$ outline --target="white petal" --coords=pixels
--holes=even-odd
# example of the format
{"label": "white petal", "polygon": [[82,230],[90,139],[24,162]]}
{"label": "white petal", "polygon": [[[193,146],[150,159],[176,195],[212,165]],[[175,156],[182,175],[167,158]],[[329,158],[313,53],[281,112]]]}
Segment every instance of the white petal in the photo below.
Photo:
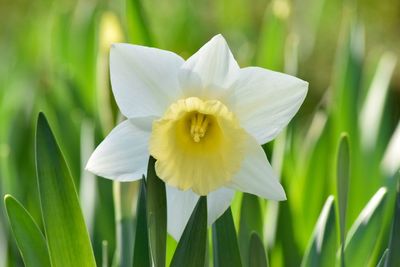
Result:
{"label": "white petal", "polygon": [[236,79],[238,72],[240,69],[229,48],[228,45],[222,35],[216,35],[185,62],[181,69],[179,76],[182,88],[186,96],[194,96],[212,98],[219,98],[222,94],[226,94],[227,89],[231,86]]}
{"label": "white petal", "polygon": [[96,174],[96,175],[115,180],[122,181],[133,181],[141,178],[146,171],[149,156],[148,147],[148,143],[150,132],[136,126],[131,121],[127,120],[121,123],[113,129],[110,133],[96,149],[91,156],[86,166],[86,170]]}
{"label": "white petal", "polygon": [[241,69],[238,81],[233,85],[233,89],[227,104],[234,107],[235,112],[239,119],[241,124],[249,133],[255,137],[259,144],[264,144],[276,137],[279,132],[285,127],[294,116],[300,107],[304,100],[308,89],[308,83],[295,77],[286,74],[280,73],[257,67],[249,67]]}
{"label": "white petal", "polygon": [[233,190],[229,188],[221,188],[217,190],[212,192],[207,195],[208,219],[208,225],[210,226],[227,210],[231,203],[235,193],[235,190]]}
{"label": "white petal", "polygon": [[[198,200],[199,196],[190,190],[182,191],[176,188],[166,185],[167,205],[168,232],[174,239],[179,240],[189,219]],[[223,214],[230,204],[234,195],[234,191],[227,188],[221,188],[207,195],[208,219],[208,225],[210,225]]]}
{"label": "white petal", "polygon": [[178,75],[179,70],[184,61],[181,57],[171,52],[153,48],[127,44],[114,44],[111,49],[110,58],[110,74],[113,92],[117,103],[122,113],[128,118],[150,116],[161,116],[169,105],[180,97],[181,91],[179,86]]}
{"label": "white petal", "polygon": [[233,178],[229,186],[231,188],[244,192],[250,193],[267,199],[278,200],[286,200],[286,195],[273,170],[262,148],[255,139],[249,136],[248,141],[246,154],[240,170]]}

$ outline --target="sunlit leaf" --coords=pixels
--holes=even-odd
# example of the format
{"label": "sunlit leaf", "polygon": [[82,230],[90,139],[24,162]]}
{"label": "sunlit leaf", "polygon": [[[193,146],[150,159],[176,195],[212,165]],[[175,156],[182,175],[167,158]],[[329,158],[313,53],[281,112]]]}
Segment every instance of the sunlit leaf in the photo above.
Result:
{"label": "sunlit leaf", "polygon": [[214,267],[222,267],[226,266],[235,267],[241,267],[242,265],[235,228],[233,220],[232,213],[229,207],[220,218],[214,223],[212,228],[213,240],[213,245]]}
{"label": "sunlit leaf", "polygon": [[362,211],[350,229],[346,239],[345,254],[346,263],[351,264],[351,266],[369,266],[374,259],[374,252],[377,245],[377,242],[382,229],[382,223],[384,218],[385,204],[387,196],[387,192],[386,188],[380,188],[376,194],[371,199]]}
{"label": "sunlit leaf", "polygon": [[154,165],[156,160],[152,157],[149,158],[147,177],[147,221],[149,229],[149,237],[151,254],[155,267],[161,267],[165,266],[166,254],[167,223],[166,193],[165,189],[165,185],[163,181],[159,179],[155,171]]}
{"label": "sunlit leaf", "polygon": [[44,225],[51,261],[53,267],[74,266],[96,266],[88,233],[86,228],[75,187],[68,167],[53,135],[44,114],[40,113],[37,124],[36,143],[36,153],[37,175],[41,204]]}
{"label": "sunlit leaf", "polygon": [[50,267],[50,259],[45,238],[31,216],[27,211],[16,199],[9,195],[6,195],[4,199],[8,217],[14,237],[20,251],[26,267]]}
{"label": "sunlit leaf", "polygon": [[207,201],[206,197],[202,196],[199,200],[194,209],[181,237],[171,262],[171,267],[180,267],[184,266],[197,267],[204,267],[206,255],[207,227]]}
{"label": "sunlit leaf", "polygon": [[302,262],[302,267],[335,266],[336,254],[337,249],[336,246],[337,238],[336,221],[335,208],[335,204],[333,196],[330,196],[326,201],[316,225],[309,246],[305,255]]}

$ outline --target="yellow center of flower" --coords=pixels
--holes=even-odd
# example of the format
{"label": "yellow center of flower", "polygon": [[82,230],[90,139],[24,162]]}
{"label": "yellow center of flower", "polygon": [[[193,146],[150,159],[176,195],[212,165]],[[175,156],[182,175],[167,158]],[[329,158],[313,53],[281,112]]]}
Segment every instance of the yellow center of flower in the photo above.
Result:
{"label": "yellow center of flower", "polygon": [[196,143],[200,142],[201,138],[205,136],[210,120],[209,115],[207,115],[200,113],[196,112],[191,115],[190,124],[191,122],[190,129],[190,133],[193,139]]}
{"label": "yellow center of flower", "polygon": [[200,195],[205,195],[228,183],[239,169],[243,158],[244,150],[245,132],[240,126],[234,114],[221,102],[217,100],[205,100],[195,97],[191,97],[184,99],[178,100],[169,107],[162,118],[154,122],[150,139],[149,153],[157,159],[156,170],[158,176],[168,184],[183,190],[190,189]]}

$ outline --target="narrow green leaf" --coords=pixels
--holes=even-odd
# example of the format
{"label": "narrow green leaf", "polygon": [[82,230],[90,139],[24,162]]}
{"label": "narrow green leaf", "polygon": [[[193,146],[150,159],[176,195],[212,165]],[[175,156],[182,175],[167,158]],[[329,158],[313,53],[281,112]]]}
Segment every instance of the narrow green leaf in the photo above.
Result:
{"label": "narrow green leaf", "polygon": [[133,258],[134,232],[134,222],[132,210],[133,210],[134,196],[136,196],[138,191],[137,182],[126,182],[122,183],[114,180],[113,185],[113,195],[115,211],[116,237],[116,247],[113,260],[112,267],[131,267]]}
{"label": "narrow green leaf", "polygon": [[155,267],[161,267],[165,266],[166,252],[167,225],[166,194],[164,182],[157,176],[154,165],[156,161],[152,156],[149,159],[147,175],[147,220],[149,232],[150,250]]}
{"label": "narrow green leaf", "polygon": [[50,260],[45,239],[43,235],[31,216],[25,208],[13,197],[7,194],[4,199],[8,217],[14,237],[15,239],[26,267],[50,267]]}
{"label": "narrow green leaf", "polygon": [[137,205],[136,225],[135,236],[134,250],[133,257],[133,267],[144,267],[148,266],[151,267],[151,261],[149,248],[148,231],[147,227],[146,206],[146,183],[144,177],[141,182],[139,197]]}
{"label": "narrow green leaf", "polygon": [[336,221],[334,198],[333,196],[330,196],[325,203],[316,225],[311,239],[307,250],[302,262],[302,267],[335,266],[336,252],[337,251],[336,244],[337,240]]}
{"label": "narrow green leaf", "polygon": [[[397,193],[395,205],[394,219],[393,220],[390,238],[389,246],[389,250],[387,262],[387,267],[391,267],[400,266],[400,253],[399,255],[400,247],[400,182],[398,182],[397,187]],[[398,172],[397,177],[398,179],[400,176]]]}
{"label": "narrow green leaf", "polygon": [[228,208],[224,213],[213,225],[212,229],[213,241],[213,245],[214,267],[222,267],[226,266],[235,267],[242,267],[236,232],[232,215],[231,208]]}
{"label": "narrow green leaf", "polygon": [[206,248],[207,232],[207,200],[205,196],[201,196],[199,200],[195,207],[187,224],[180,240],[177,247],[170,265],[172,267],[180,267],[184,266],[197,267],[204,267],[205,263]]}
{"label": "narrow green leaf", "polygon": [[387,196],[387,192],[386,188],[380,188],[376,194],[371,199],[362,211],[354,223],[349,231],[345,248],[345,254],[346,262],[354,266],[369,266],[374,259],[375,249],[377,246],[377,242],[382,229],[382,223],[384,219],[385,208],[385,204]]}
{"label": "narrow green leaf", "polygon": [[260,238],[256,232],[252,233],[250,238],[249,253],[249,259],[248,257],[249,263],[249,267],[267,267],[269,266],[268,261],[268,259],[266,255],[264,246]]}
{"label": "narrow green leaf", "polygon": [[376,267],[386,267],[391,266],[387,264],[388,260],[389,249],[386,249],[383,254]]}
{"label": "narrow green leaf", "polygon": [[263,222],[261,212],[261,206],[258,197],[254,195],[246,193],[243,193],[242,201],[241,206],[239,226],[239,246],[242,257],[244,260],[243,265],[247,267],[248,261],[244,259],[248,259],[248,251],[250,239],[252,232],[256,232],[259,236],[263,236]]}
{"label": "narrow green leaf", "polygon": [[65,160],[46,119],[43,113],[39,113],[36,136],[36,157],[37,175],[43,220],[51,261],[53,267],[74,266],[86,266],[84,267],[96,266],[94,257],[88,233],[86,228],[75,187],[68,167]]}
{"label": "narrow green leaf", "polygon": [[[339,144],[337,159],[337,188],[338,202],[339,214],[340,236],[341,245],[342,244],[345,244],[346,222],[347,203],[349,187],[350,161],[349,142],[347,134],[342,134]],[[345,266],[344,246],[342,245],[341,248],[341,267]]]}
{"label": "narrow green leaf", "polygon": [[130,42],[145,45],[152,45],[152,40],[146,16],[142,1],[138,0],[127,0],[126,3],[126,16],[127,20],[126,24],[128,29],[128,37]]}

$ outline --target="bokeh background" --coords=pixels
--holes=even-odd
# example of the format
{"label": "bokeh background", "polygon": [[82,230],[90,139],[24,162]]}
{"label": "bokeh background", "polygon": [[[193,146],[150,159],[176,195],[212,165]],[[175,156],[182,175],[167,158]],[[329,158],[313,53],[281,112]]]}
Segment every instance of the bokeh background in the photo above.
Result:
{"label": "bokeh background", "polygon": [[[135,200],[137,185],[122,184],[120,189],[107,180],[91,176],[83,170],[87,159],[93,149],[121,118],[110,90],[108,67],[109,46],[115,42],[126,42],[152,46],[173,51],[187,58],[215,34],[223,33],[241,67],[255,65],[295,75],[310,83],[308,95],[299,113],[284,132],[273,142],[264,147],[287,192],[288,201],[277,204],[252,197],[244,198],[238,194],[232,207],[240,244],[247,243],[243,224],[259,232],[264,240],[272,266],[299,266],[324,203],[328,196],[336,193],[336,156],[340,132],[349,132],[351,172],[347,224],[349,230],[360,212],[379,187],[386,186],[390,197],[396,183],[392,177],[400,164],[400,74],[397,62],[400,51],[400,0],[299,0],[295,1],[283,0],[208,0],[204,1],[184,0],[119,0],[115,1],[71,0],[0,0],[0,196],[10,193],[23,203],[39,225],[41,221],[39,199],[37,191],[34,152],[35,127],[38,111],[44,111],[50,122],[75,180],[99,265],[102,257],[102,241],[107,240],[106,253],[112,262],[117,241],[115,231],[118,221],[115,215],[115,195],[118,190],[132,191],[131,200],[121,204],[126,216],[135,220]],[[0,207],[0,266],[22,266],[20,255],[10,233],[3,205]],[[376,264],[388,241],[383,228],[375,237],[373,252],[369,256],[369,266]],[[176,243],[169,237],[169,260]],[[243,206],[251,208],[245,223]],[[390,226],[388,215],[378,222]]]}

